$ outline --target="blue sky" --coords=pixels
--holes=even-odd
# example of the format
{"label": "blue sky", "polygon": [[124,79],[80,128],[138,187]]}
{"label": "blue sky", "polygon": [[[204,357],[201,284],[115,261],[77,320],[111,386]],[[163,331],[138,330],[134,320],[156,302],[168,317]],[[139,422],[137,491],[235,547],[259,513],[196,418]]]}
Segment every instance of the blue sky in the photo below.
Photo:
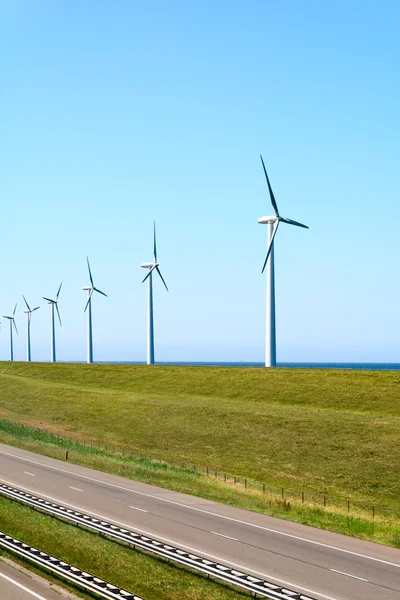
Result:
{"label": "blue sky", "polygon": [[[310,225],[310,231],[281,226],[276,243],[277,337],[278,361],[400,361],[399,278],[398,274],[400,209],[398,200],[400,83],[398,78],[400,5],[396,2],[175,1],[146,3],[132,0],[101,1],[0,0],[1,114],[2,276],[0,314],[9,314],[18,300],[15,358],[24,359],[25,327],[21,293],[41,308],[32,319],[32,358],[46,361],[49,355],[50,308],[40,297],[55,294],[61,280],[65,283],[59,301],[64,326],[56,332],[60,360],[85,360],[85,294],[81,288],[88,283],[85,258],[88,253],[96,283],[109,297],[96,296],[93,305],[95,360],[145,360],[147,292],[140,263],[152,258],[152,219],[156,219],[160,265],[171,292],[155,281],[156,360],[262,361],[264,355],[265,279],[261,274],[268,232],[256,219],[272,212],[258,154],[263,154],[281,214]],[[0,358],[8,358],[8,335],[3,322],[0,338]]]}

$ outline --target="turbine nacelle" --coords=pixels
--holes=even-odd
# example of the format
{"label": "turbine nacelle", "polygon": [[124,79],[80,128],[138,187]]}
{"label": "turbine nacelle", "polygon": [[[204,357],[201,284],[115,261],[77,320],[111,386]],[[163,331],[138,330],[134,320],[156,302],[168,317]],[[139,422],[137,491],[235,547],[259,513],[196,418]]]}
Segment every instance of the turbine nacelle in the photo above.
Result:
{"label": "turbine nacelle", "polygon": [[275,223],[280,219],[276,216],[265,216],[258,218],[258,220],[257,220],[259,224],[271,224]]}
{"label": "turbine nacelle", "polygon": [[149,263],[143,263],[140,265],[142,269],[143,268],[152,268],[159,265],[159,263],[153,263],[147,262]]}
{"label": "turbine nacelle", "polygon": [[269,243],[265,260],[263,265],[262,272],[263,273],[267,264],[270,255],[272,250],[274,240],[280,223],[283,223],[302,228],[308,229],[308,226],[301,223],[288,218],[284,218],[280,216],[278,208],[277,203],[272,190],[267,172],[262,156],[260,156],[266,180],[269,192],[272,207],[275,213],[275,216],[266,216],[258,218],[258,223],[263,224],[274,224],[272,231],[272,235],[270,236]]}

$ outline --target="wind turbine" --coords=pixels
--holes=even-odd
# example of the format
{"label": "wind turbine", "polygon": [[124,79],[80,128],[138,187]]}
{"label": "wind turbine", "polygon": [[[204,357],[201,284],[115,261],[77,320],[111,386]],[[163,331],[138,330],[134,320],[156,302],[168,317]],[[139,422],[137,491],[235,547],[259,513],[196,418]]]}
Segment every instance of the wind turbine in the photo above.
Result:
{"label": "wind turbine", "polygon": [[269,180],[262,156],[260,155],[261,160],[267,183],[272,206],[275,214],[274,216],[266,216],[258,218],[258,223],[263,224],[268,224],[268,249],[262,270],[262,274],[267,266],[267,286],[266,309],[266,339],[265,366],[268,367],[276,366],[276,335],[275,312],[275,285],[274,262],[274,240],[280,223],[285,223],[299,227],[309,229],[306,225],[290,219],[281,217],[278,208]]}
{"label": "wind turbine", "polygon": [[5,318],[9,320],[9,336],[10,350],[9,348],[10,359],[8,360],[12,361],[14,360],[13,353],[13,331],[12,326],[14,325],[15,330],[18,335],[18,331],[15,322],[15,314],[17,306],[16,302],[12,316],[3,316],[3,318]]}
{"label": "wind turbine", "polygon": [[30,335],[31,317],[32,313],[40,308],[41,307],[36,307],[33,309],[31,309],[24,295],[22,295],[23,298],[28,309],[23,311],[27,314],[27,362],[31,361],[31,346]]}
{"label": "wind turbine", "polygon": [[88,299],[84,311],[85,313],[88,308],[88,336],[87,359],[88,364],[93,362],[93,352],[92,329],[92,296],[95,291],[107,297],[107,294],[106,294],[94,286],[94,283],[91,271],[88,256],[87,259],[87,263],[91,285],[83,287],[83,290],[88,290]]}
{"label": "wind turbine", "polygon": [[56,309],[60,325],[62,326],[60,315],[58,307],[58,300],[62,285],[61,281],[55,300],[50,299],[46,297],[42,297],[51,305],[51,362],[56,362],[56,356],[55,335],[55,324],[54,309]]}
{"label": "wind turbine", "polygon": [[159,264],[157,261],[156,234],[155,221],[154,223],[153,233],[154,249],[154,260],[155,261],[141,264],[141,268],[147,268],[148,272],[142,283],[148,279],[148,325],[147,348],[147,364],[154,364],[154,333],[153,310],[153,283],[152,281],[153,271],[156,270],[160,277],[167,291],[169,290],[159,268]]}

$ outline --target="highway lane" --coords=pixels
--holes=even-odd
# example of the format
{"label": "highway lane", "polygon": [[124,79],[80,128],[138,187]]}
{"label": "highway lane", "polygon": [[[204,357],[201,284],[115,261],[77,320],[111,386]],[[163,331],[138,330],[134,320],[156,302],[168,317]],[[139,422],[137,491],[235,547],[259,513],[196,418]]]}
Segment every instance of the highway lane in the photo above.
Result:
{"label": "highway lane", "polygon": [[56,586],[56,590],[52,590],[48,581],[36,575],[30,573],[19,565],[12,565],[10,560],[6,562],[0,559],[0,600],[79,600],[76,596]]}
{"label": "highway lane", "polygon": [[0,480],[118,523],[250,572],[323,600],[400,600],[400,550],[350,538],[186,495],[59,461],[0,444]]}

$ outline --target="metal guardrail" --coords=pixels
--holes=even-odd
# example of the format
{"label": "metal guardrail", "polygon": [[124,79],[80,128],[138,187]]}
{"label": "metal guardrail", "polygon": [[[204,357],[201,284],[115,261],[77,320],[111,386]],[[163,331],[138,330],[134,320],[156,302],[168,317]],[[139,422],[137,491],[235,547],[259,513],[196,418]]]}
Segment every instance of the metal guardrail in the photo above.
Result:
{"label": "metal guardrail", "polygon": [[[257,595],[273,600],[316,600],[316,599],[288,589],[260,578],[237,570],[220,563],[212,561],[179,548],[162,542],[134,531],[122,528],[109,521],[98,519],[88,514],[70,509],[60,504],[48,501],[38,496],[27,493],[20,489],[4,484],[0,484],[0,494],[62,519],[95,531],[100,534],[126,543],[133,548],[138,547],[171,561],[176,562],[216,578],[250,591]],[[115,598],[119,596],[106,596]]]}
{"label": "metal guardrail", "polygon": [[0,532],[0,545],[13,553],[18,555],[48,570],[86,590],[93,592],[102,598],[109,600],[121,599],[122,600],[142,600],[144,599],[134,594],[80,569],[56,557],[27,544],[18,539],[8,535],[4,532]]}

